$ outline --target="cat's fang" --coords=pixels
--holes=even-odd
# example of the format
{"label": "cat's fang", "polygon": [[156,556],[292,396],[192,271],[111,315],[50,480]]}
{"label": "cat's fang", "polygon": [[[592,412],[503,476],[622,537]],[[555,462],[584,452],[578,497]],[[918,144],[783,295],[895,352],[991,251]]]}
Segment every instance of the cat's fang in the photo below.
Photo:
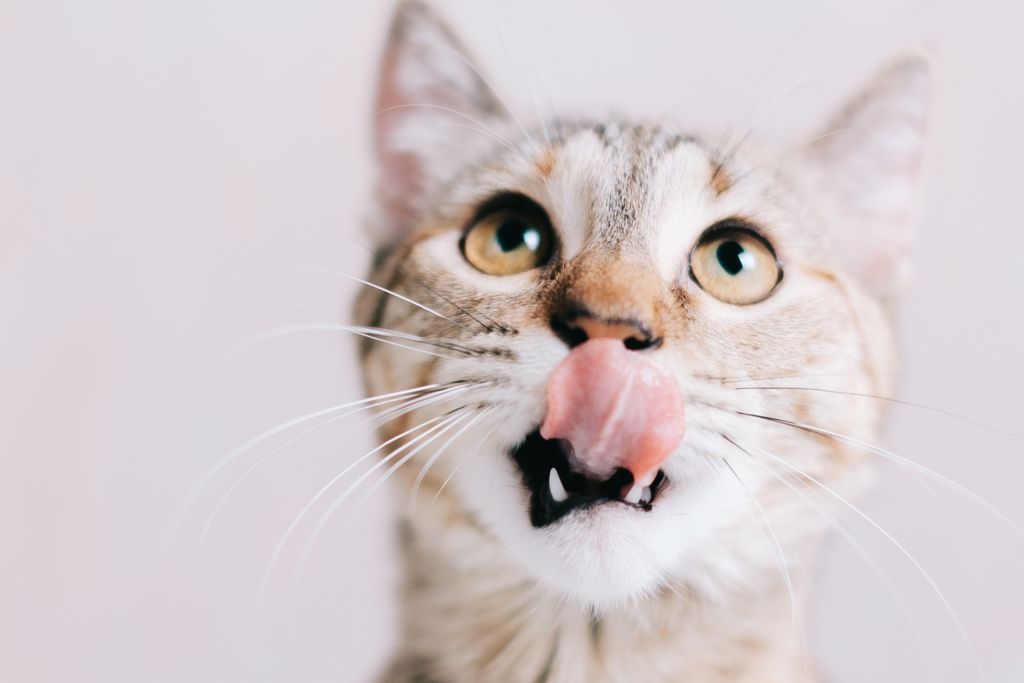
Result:
{"label": "cat's fang", "polygon": [[649,500],[650,496],[650,489],[647,487],[643,487],[638,484],[634,484],[630,490],[623,499],[625,503],[636,504],[640,502],[643,496],[645,491]]}
{"label": "cat's fang", "polygon": [[644,487],[640,496],[640,502],[645,504],[649,504],[652,498],[652,494],[651,487],[647,486],[648,487]]}
{"label": "cat's fang", "polygon": [[551,468],[549,476],[549,485],[552,498],[555,502],[560,502],[564,501],[569,497],[562,483],[556,468]]}

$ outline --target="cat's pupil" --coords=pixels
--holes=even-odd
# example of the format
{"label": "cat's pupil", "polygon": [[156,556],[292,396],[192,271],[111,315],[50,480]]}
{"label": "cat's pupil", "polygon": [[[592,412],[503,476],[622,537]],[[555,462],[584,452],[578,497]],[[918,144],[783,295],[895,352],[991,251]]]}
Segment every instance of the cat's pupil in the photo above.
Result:
{"label": "cat's pupil", "polygon": [[499,245],[503,252],[510,252],[525,244],[530,250],[534,250],[539,246],[541,239],[540,233],[519,219],[515,218],[509,218],[503,222],[497,231],[496,236]]}
{"label": "cat's pupil", "polygon": [[740,244],[735,241],[730,240],[724,242],[717,247],[716,254],[717,258],[722,268],[731,275],[737,275],[745,266],[750,259],[750,255],[746,254],[744,249]]}

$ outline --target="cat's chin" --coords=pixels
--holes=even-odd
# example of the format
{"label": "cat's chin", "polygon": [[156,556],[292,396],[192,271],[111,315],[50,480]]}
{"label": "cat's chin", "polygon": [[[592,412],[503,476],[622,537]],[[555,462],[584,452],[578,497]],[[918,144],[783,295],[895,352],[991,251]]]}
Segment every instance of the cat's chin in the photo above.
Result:
{"label": "cat's chin", "polygon": [[[532,498],[548,496],[544,488],[524,487],[524,471],[516,464],[497,468],[484,457],[468,459],[457,477],[461,497],[495,536],[501,555],[524,567],[534,580],[565,598],[596,609],[610,608],[660,591],[707,534],[708,521],[703,514],[686,515],[690,497],[697,506],[707,501],[700,486],[691,490],[685,483],[663,475],[649,504],[634,504],[596,495],[560,510],[557,518],[538,525]],[[685,514],[688,524],[679,524]],[[494,452],[497,458],[509,456]]]}
{"label": "cat's chin", "polygon": [[679,564],[681,547],[668,541],[660,524],[648,524],[650,516],[644,511],[610,501],[576,509],[553,524],[537,531],[530,560],[531,568],[543,582],[565,596],[594,608],[607,608],[655,593]]}

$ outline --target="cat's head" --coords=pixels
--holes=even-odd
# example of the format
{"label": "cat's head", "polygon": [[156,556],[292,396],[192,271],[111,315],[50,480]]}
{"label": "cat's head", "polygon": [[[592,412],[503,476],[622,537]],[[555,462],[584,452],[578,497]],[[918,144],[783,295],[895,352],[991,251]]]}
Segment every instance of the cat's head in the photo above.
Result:
{"label": "cat's head", "polygon": [[[382,256],[357,308],[360,324],[377,329],[363,346],[365,378],[374,395],[406,391],[380,407],[388,456],[415,497],[410,516],[429,516],[431,503],[448,506],[536,580],[567,597],[600,606],[679,584],[705,595],[720,595],[779,575],[780,555],[807,555],[826,520],[814,510],[852,489],[881,416],[881,399],[890,394],[894,360],[886,307],[905,281],[910,234],[922,159],[929,64],[915,54],[895,62],[808,142],[784,152],[694,136],[673,127],[616,120],[558,120],[524,125],[507,109],[448,30],[422,4],[406,3],[399,10],[386,52],[379,86],[376,143],[380,164],[379,215],[374,228]],[[456,539],[444,551],[472,565],[479,550]]]}

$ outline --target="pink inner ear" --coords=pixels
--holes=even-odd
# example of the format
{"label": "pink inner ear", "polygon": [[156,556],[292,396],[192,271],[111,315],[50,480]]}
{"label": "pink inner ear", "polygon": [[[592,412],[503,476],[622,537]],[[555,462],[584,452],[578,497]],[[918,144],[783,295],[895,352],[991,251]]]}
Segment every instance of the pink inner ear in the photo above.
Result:
{"label": "pink inner ear", "polygon": [[413,153],[391,153],[381,156],[381,176],[378,187],[378,197],[388,219],[390,234],[388,238],[396,237],[409,228],[415,217],[415,201],[422,193],[422,171],[419,159]]}
{"label": "pink inner ear", "polygon": [[399,85],[399,68],[404,57],[402,45],[390,45],[382,65],[376,103],[375,143],[380,169],[377,194],[388,220],[388,234],[384,237],[389,242],[407,229],[414,218],[416,203],[423,189],[423,171],[421,162],[414,153],[396,151],[395,129],[410,113],[410,101]]}

